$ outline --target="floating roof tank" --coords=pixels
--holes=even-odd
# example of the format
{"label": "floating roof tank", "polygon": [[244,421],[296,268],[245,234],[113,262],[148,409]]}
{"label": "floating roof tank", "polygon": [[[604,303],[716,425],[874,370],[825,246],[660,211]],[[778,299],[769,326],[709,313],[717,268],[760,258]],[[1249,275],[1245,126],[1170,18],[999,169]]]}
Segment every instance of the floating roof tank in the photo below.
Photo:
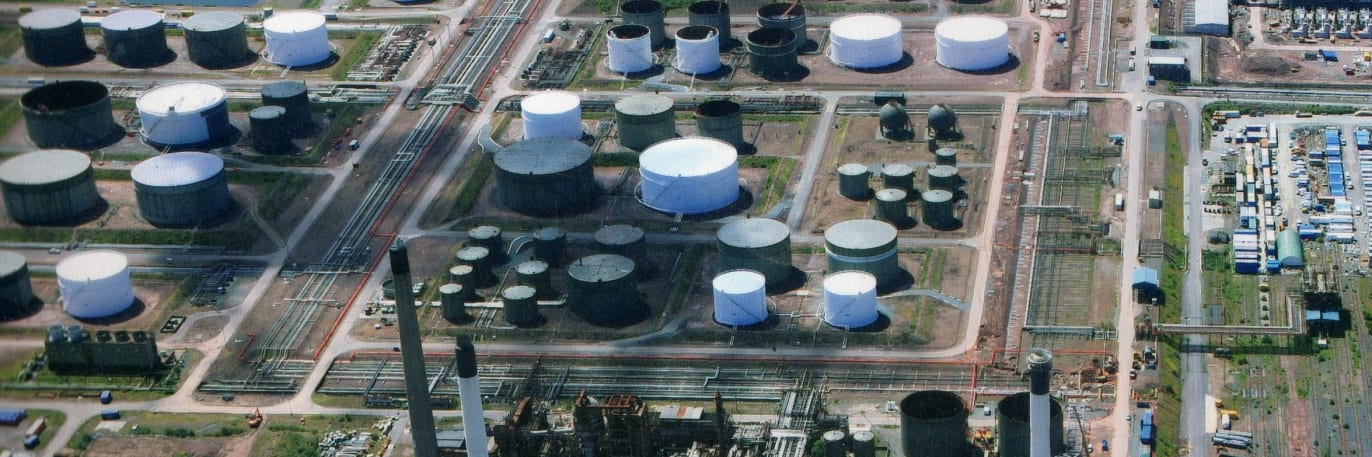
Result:
{"label": "floating roof tank", "polygon": [[949,107],[943,104],[935,104],[928,110],[928,128],[938,137],[946,137],[950,135],[958,133],[957,118],[955,112]]}
{"label": "floating roof tank", "polygon": [[45,9],[31,12],[21,16],[19,20],[25,55],[31,61],[42,66],[60,66],[78,64],[89,60],[95,55],[87,44],[80,13],[76,10],[58,9]]}
{"label": "floating roof tank", "polygon": [[310,66],[322,63],[329,59],[332,53],[328,38],[325,15],[310,11],[291,11],[272,15],[264,20],[262,25],[266,44],[264,56],[269,62],[286,67],[299,67]]}
{"label": "floating roof tank", "polygon": [[297,137],[309,134],[313,129],[312,111],[307,85],[301,81],[280,81],[263,86],[260,92],[262,103],[264,105],[280,106],[286,108],[286,122],[292,136]]}
{"label": "floating roof tank", "polygon": [[691,3],[688,8],[688,24],[694,26],[700,25],[714,27],[719,35],[718,44],[721,51],[732,48],[735,44],[731,34],[730,8],[728,4],[722,1],[707,0]]}
{"label": "floating roof tank", "polygon": [[7,251],[0,251],[0,319],[11,319],[26,316],[40,308],[43,304],[33,295],[31,280],[26,260],[20,253]]}
{"label": "floating roof tank", "polygon": [[730,145],[717,139],[699,137],[690,137],[663,141],[648,148],[639,156],[640,186],[640,198],[645,206],[664,213],[692,215],[706,213],[726,208],[737,200],[740,194],[737,151]]}
{"label": "floating roof tank", "polygon": [[898,63],[904,58],[902,26],[899,20],[890,16],[878,14],[856,14],[843,17],[832,22],[830,26],[830,44],[828,54],[830,61],[839,66],[857,69],[872,69],[888,67]]}
{"label": "floating roof tank", "polygon": [[[1030,415],[1030,392],[1020,392],[1005,398],[997,404],[997,443],[1002,457],[1030,457],[1031,438]],[[1063,406],[1057,398],[1050,396],[1050,422],[1049,439],[1052,456],[1066,451]]]}
{"label": "floating roof tank", "polygon": [[936,62],[950,69],[965,71],[985,71],[1005,65],[1009,60],[1008,26],[1005,21],[995,18],[979,16],[961,16],[941,20],[935,29],[936,53]]}
{"label": "floating roof tank", "polygon": [[901,446],[905,454],[934,457],[967,457],[972,452],[972,446],[967,442],[968,422],[968,410],[962,398],[954,393],[945,391],[930,390],[913,392],[900,401]]}
{"label": "floating roof tank", "polygon": [[537,307],[536,294],[536,288],[525,285],[514,285],[503,290],[501,296],[503,304],[505,321],[518,327],[524,328],[535,327],[542,324],[544,319]]}
{"label": "floating roof tank", "polygon": [[778,28],[787,29],[793,32],[793,37],[799,39],[800,43],[796,44],[796,48],[801,47],[806,39],[806,14],[804,6],[798,3],[774,3],[760,7],[757,11],[757,24],[763,28]]}
{"label": "floating roof tank", "polygon": [[708,74],[718,71],[722,66],[720,57],[719,34],[717,30],[709,26],[689,26],[679,29],[676,33],[676,56],[672,64],[679,72],[690,75],[699,75]]}
{"label": "floating roof tank", "polygon": [[131,170],[140,216],[151,224],[160,227],[188,227],[197,226],[217,219],[234,205],[228,189],[228,182],[223,160],[216,155],[200,152],[177,152],[153,157],[138,164]]}
{"label": "floating roof tank", "polygon": [[30,225],[52,224],[73,221],[88,214],[102,202],[95,185],[94,174],[90,158],[84,153],[66,150],[41,150],[23,154],[0,163],[0,189],[3,193],[6,210],[12,219],[21,224]]}
{"label": "floating roof tank", "polygon": [[914,193],[914,168],[906,164],[888,164],[882,167],[882,179],[884,187],[903,190],[908,194]]}
{"label": "floating roof tank", "polygon": [[595,180],[590,148],[583,143],[571,139],[555,137],[544,137],[520,141],[498,151],[495,155],[496,175],[496,197],[502,206],[522,214],[537,216],[556,216],[577,214],[595,207],[602,192]]}
{"label": "floating roof tank", "polygon": [[928,175],[928,187],[931,189],[940,189],[952,191],[956,190],[961,183],[957,167],[945,165],[936,165],[929,168]]}
{"label": "floating roof tank", "polygon": [[248,45],[246,35],[246,26],[242,15],[231,11],[210,11],[196,14],[182,23],[189,61],[208,69],[223,69],[241,66],[253,60],[255,55]]}
{"label": "floating roof tank", "polygon": [[936,189],[922,193],[922,220],[924,224],[939,230],[948,230],[956,228],[959,224],[954,215],[954,201],[953,194],[946,190]]}
{"label": "floating roof tank", "polygon": [[609,53],[606,63],[610,71],[627,74],[643,72],[649,70],[654,64],[651,48],[650,28],[640,25],[621,25],[611,28],[607,33]]}
{"label": "floating roof tank", "polygon": [[823,319],[828,324],[837,328],[848,329],[862,328],[875,323],[878,318],[876,295],[877,279],[869,273],[862,271],[842,271],[831,274],[824,279],[823,285],[825,302]]}
{"label": "floating roof tank", "polygon": [[531,260],[522,262],[516,266],[516,277],[519,284],[527,285],[535,288],[537,297],[541,299],[551,299],[557,297],[558,293],[552,286],[550,274],[550,266],[547,262],[540,260]]}
{"label": "floating roof tank", "polygon": [[465,308],[465,300],[463,288],[460,284],[449,283],[439,287],[441,310],[442,318],[452,324],[458,325],[469,323],[474,319],[467,312]]}
{"label": "floating roof tank", "polygon": [[869,186],[869,181],[871,176],[871,172],[866,164],[855,163],[848,163],[838,167],[839,185],[839,193],[840,195],[853,200],[865,200],[871,197],[872,192]]}
{"label": "floating roof tank", "polygon": [[827,259],[827,271],[832,273],[851,270],[862,271],[872,274],[876,279],[878,288],[885,290],[894,285],[900,278],[900,268],[897,251],[897,228],[886,222],[873,220],[858,219],[840,222],[829,227],[825,232],[825,248]]}
{"label": "floating roof tank", "polygon": [[907,194],[905,190],[893,188],[886,188],[875,193],[875,218],[881,220],[889,222],[897,227],[906,227],[912,225],[913,221],[910,217],[906,206]]}
{"label": "floating roof tank", "polygon": [[99,82],[75,80],[49,83],[27,91],[20,99],[29,138],[40,148],[52,148],[94,149],[113,143],[123,136],[125,130],[117,125],[113,117],[108,88]]}
{"label": "floating roof tank", "polygon": [[695,119],[697,130],[697,135],[722,140],[733,146],[739,151],[744,151],[752,147],[745,140],[743,134],[742,107],[737,103],[730,100],[719,99],[702,102],[695,108]]}
{"label": "floating roof tank", "polygon": [[555,227],[543,227],[534,233],[534,258],[548,262],[550,266],[558,266],[562,264],[566,255],[566,244],[567,232],[561,228]]}
{"label": "floating roof tank", "polygon": [[797,57],[798,50],[803,42],[803,36],[787,28],[766,27],[750,32],[746,38],[749,60],[750,71],[763,78],[772,81],[785,81],[796,79],[804,74]]}
{"label": "floating roof tank", "polygon": [[581,113],[581,98],[572,93],[559,91],[547,91],[527,96],[521,100],[520,105],[525,139],[555,137],[578,140],[583,136]]}
{"label": "floating roof tank", "polygon": [[66,313],[78,319],[96,319],[108,317],[124,312],[134,303],[135,298],[133,294],[126,255],[112,251],[94,250],[69,255],[57,264],[56,271],[60,293],[63,301],[63,308]]}
{"label": "floating roof tank", "polygon": [[941,165],[957,166],[957,150],[952,148],[941,148],[935,151],[935,164]]}
{"label": "floating roof tank", "polygon": [[769,288],[774,288],[785,283],[795,272],[791,259],[791,241],[789,228],[782,222],[767,218],[747,218],[734,221],[722,226],[717,233],[717,271],[744,270],[756,271],[763,275]]}
{"label": "floating roof tank", "polygon": [[140,132],[147,142],[157,148],[170,147],[195,147],[221,140],[234,131],[229,119],[226,92],[218,85],[196,82],[183,82],[163,85],[147,91],[140,96],[136,103],[142,125]]}
{"label": "floating roof tank", "polygon": [[716,275],[712,282],[713,292],[713,314],[715,322],[728,327],[744,327],[764,322],[768,317],[766,298],[766,280],[762,274],[751,270],[732,270]]}
{"label": "floating roof tank", "polygon": [[288,152],[294,148],[286,115],[286,108],[279,106],[269,106],[256,107],[249,113],[250,129],[253,149],[263,154],[280,154]]}
{"label": "floating roof tank", "polygon": [[619,8],[623,23],[629,25],[642,25],[649,29],[652,49],[659,49],[664,45],[666,38],[664,23],[664,6],[659,2],[652,0],[633,0],[622,4]]}
{"label": "floating roof tank", "polygon": [[175,53],[168,48],[164,31],[165,26],[162,14],[149,10],[125,10],[107,16],[100,21],[104,42],[105,52],[109,61],[123,67],[132,68],[147,68],[159,66],[170,62],[175,59]]}
{"label": "floating roof tank", "polygon": [[569,295],[567,301],[573,312],[593,325],[615,327],[631,325],[644,319],[648,311],[638,296],[634,262],[626,257],[613,254],[594,254],[576,260],[567,267]]}
{"label": "floating roof tank", "polygon": [[651,94],[627,96],[615,102],[615,118],[621,146],[637,150],[641,150],[661,141],[676,137],[673,108],[675,103],[669,97]]}

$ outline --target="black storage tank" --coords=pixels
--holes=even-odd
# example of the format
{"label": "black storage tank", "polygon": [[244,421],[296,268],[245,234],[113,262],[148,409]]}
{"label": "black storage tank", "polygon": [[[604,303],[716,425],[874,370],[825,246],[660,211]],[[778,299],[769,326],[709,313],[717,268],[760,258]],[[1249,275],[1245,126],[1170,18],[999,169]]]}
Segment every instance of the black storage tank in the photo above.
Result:
{"label": "black storage tank", "polygon": [[117,141],[124,133],[124,129],[118,126],[113,118],[108,89],[100,82],[75,80],[51,83],[29,90],[20,98],[29,137],[39,148],[59,148],[92,149],[102,147]]}
{"label": "black storage tank", "polygon": [[45,66],[57,66],[77,64],[90,60],[94,55],[86,41],[80,13],[74,10],[56,9],[46,9],[32,12],[24,15],[19,20],[26,58],[33,62]]}

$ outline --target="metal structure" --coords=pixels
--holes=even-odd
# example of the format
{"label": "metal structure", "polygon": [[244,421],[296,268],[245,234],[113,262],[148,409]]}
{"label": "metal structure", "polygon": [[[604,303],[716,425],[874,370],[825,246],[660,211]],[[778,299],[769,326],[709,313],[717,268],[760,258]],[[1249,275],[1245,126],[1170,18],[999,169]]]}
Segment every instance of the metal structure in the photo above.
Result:
{"label": "metal structure", "polygon": [[717,275],[712,279],[713,297],[713,315],[715,322],[728,327],[744,327],[764,322],[768,317],[766,297],[766,279],[761,273],[749,270],[730,270]]}
{"label": "metal structure", "polygon": [[467,246],[458,250],[455,256],[458,262],[473,267],[470,283],[463,283],[465,288],[469,285],[473,288],[491,287],[499,281],[492,271],[494,266],[491,256],[491,251],[485,246]]}
{"label": "metal structure", "polygon": [[954,212],[955,203],[953,194],[947,190],[937,189],[922,193],[922,222],[926,225],[935,229],[944,230],[957,227],[959,225]]}
{"label": "metal structure", "polygon": [[520,109],[524,132],[522,138],[529,139],[552,137],[579,140],[584,135],[581,120],[581,98],[569,92],[547,91],[527,96],[520,100]]}
{"label": "metal structure", "polygon": [[630,25],[640,25],[649,28],[651,48],[655,50],[662,48],[666,40],[664,21],[665,8],[662,3],[654,0],[631,0],[620,5],[619,10],[623,24]]}
{"label": "metal structure", "polygon": [[504,320],[512,325],[523,328],[535,327],[543,323],[543,318],[538,310],[537,303],[536,288],[525,285],[516,285],[504,289],[501,294],[504,312]]}
{"label": "metal structure", "polygon": [[804,42],[803,36],[787,28],[765,27],[748,33],[746,37],[746,46],[748,51],[750,72],[771,81],[784,81],[793,79],[803,73],[798,60],[798,49]]}
{"label": "metal structure", "polygon": [[26,259],[19,253],[7,251],[0,251],[0,320],[6,320],[26,316],[40,308],[43,304],[34,296]]}
{"label": "metal structure", "polygon": [[959,16],[940,21],[935,30],[936,63],[951,69],[963,71],[983,71],[997,68],[1009,62],[1010,54],[1007,22],[1002,19],[980,16]]}
{"label": "metal structure", "polygon": [[859,163],[847,163],[839,166],[837,170],[838,176],[838,191],[840,195],[853,200],[861,201],[870,198],[872,194],[869,184],[871,176],[871,172],[867,165]]}
{"label": "metal structure", "polygon": [[926,390],[910,393],[900,403],[901,447],[905,455],[911,456],[915,455],[933,457],[966,457],[971,454],[973,448],[966,438],[968,429],[968,409],[962,398],[956,393],[938,390]]}
{"label": "metal structure", "polygon": [[877,280],[872,274],[862,271],[842,271],[828,275],[823,282],[824,300],[823,319],[826,323],[837,328],[848,329],[862,328],[875,323],[879,317],[876,298]]}
{"label": "metal structure", "polygon": [[150,68],[168,63],[175,58],[175,54],[168,48],[164,30],[165,25],[162,14],[151,10],[138,9],[118,12],[101,19],[100,25],[104,41],[104,48],[108,60],[117,65],[128,68]]}
{"label": "metal structure", "polygon": [[706,26],[713,27],[718,33],[719,37],[717,43],[721,52],[727,50],[735,46],[735,41],[731,34],[730,7],[725,1],[705,0],[692,3],[688,6],[688,23],[692,26]]}
{"label": "metal structure", "polygon": [[480,380],[476,358],[470,335],[465,335],[458,336],[455,352],[455,357],[462,411],[463,426],[466,445],[466,456],[471,457],[488,457],[487,436],[484,415],[483,399],[480,390]]}
{"label": "metal structure", "polygon": [[291,129],[287,120],[287,108],[269,105],[255,108],[249,112],[249,124],[252,147],[261,154],[280,154],[289,152],[295,147],[291,141]]}
{"label": "metal structure", "polygon": [[160,227],[192,227],[213,221],[232,207],[234,203],[228,189],[228,182],[223,160],[217,156],[201,152],[178,152],[153,157],[138,164],[131,170],[140,216],[152,225]]}
{"label": "metal structure", "polygon": [[280,81],[263,86],[260,92],[262,105],[280,106],[286,108],[286,124],[292,137],[297,137],[309,134],[313,128],[312,112],[307,85],[302,81]]}
{"label": "metal structure", "polygon": [[631,149],[642,150],[656,143],[676,137],[673,108],[675,104],[671,98],[659,95],[645,94],[625,97],[615,102],[615,122],[619,137],[620,145]]}
{"label": "metal structure", "polygon": [[[1052,353],[1043,349],[1031,349],[1026,357],[1030,374],[1030,457],[1052,457],[1057,454],[1052,451],[1050,445],[1050,398],[1049,393],[1052,368]],[[1060,418],[1058,424],[1062,427]]]}
{"label": "metal structure", "polygon": [[518,264],[515,269],[518,283],[535,288],[537,298],[544,299],[550,299],[556,297],[559,293],[552,287],[550,266],[547,262],[540,260],[530,260]]}
{"label": "metal structure", "polygon": [[793,3],[774,3],[762,6],[757,11],[757,24],[763,28],[778,28],[787,29],[793,32],[793,36],[801,42],[795,46],[799,48],[807,40],[806,33],[807,21],[805,7],[798,2]]}
{"label": "metal structure", "polygon": [[30,12],[20,17],[19,21],[25,56],[34,63],[45,66],[62,66],[80,63],[90,60],[94,55],[86,41],[80,13],[76,10],[58,9],[46,9]]}
{"label": "metal structure", "polygon": [[930,189],[939,189],[951,191],[956,191],[962,182],[956,166],[942,165],[935,165],[930,167],[927,173],[927,184]]}
{"label": "metal structure", "polygon": [[533,234],[534,242],[534,258],[545,261],[551,266],[558,266],[562,264],[566,256],[566,248],[567,232],[561,228],[555,227],[542,227]]}
{"label": "metal structure", "polygon": [[494,161],[496,168],[496,200],[506,208],[522,214],[537,216],[557,216],[581,213],[595,207],[603,192],[595,180],[591,149],[583,143],[563,137],[543,137],[520,141],[496,151]]}
{"label": "metal structure", "polygon": [[957,166],[957,150],[952,148],[941,148],[935,151],[935,164],[940,165]]}
{"label": "metal structure", "polygon": [[595,254],[575,260],[568,267],[568,303],[574,313],[594,325],[615,327],[634,324],[646,317],[646,308],[638,297],[635,263],[630,258],[612,254]]}
{"label": "metal structure", "polygon": [[108,88],[99,82],[75,80],[49,83],[30,90],[22,95],[21,101],[28,137],[40,148],[60,148],[93,149],[112,143],[124,134],[124,129],[116,124],[111,107]]}
{"label": "metal structure", "polygon": [[881,170],[883,186],[887,188],[902,190],[911,195],[915,194],[914,181],[915,169],[909,165],[905,164],[887,164]]}
{"label": "metal structure", "polygon": [[407,248],[403,240],[397,240],[389,249],[389,260],[396,291],[396,319],[400,337],[400,350],[403,363],[411,436],[416,457],[438,457],[436,430],[429,391],[421,336],[415,306]]}
{"label": "metal structure", "polygon": [[182,82],[163,85],[144,92],[137,100],[136,104],[142,126],[139,132],[145,141],[157,148],[195,147],[222,140],[227,135],[234,131],[229,121],[227,95],[223,88],[217,85],[197,82]]}
{"label": "metal structure", "polygon": [[[950,107],[942,104],[935,104],[929,108],[927,116],[928,129],[935,138],[945,138],[957,135],[959,133],[956,114]],[[952,165],[956,163],[949,163],[945,164],[940,162],[941,165]]]}
{"label": "metal structure", "polygon": [[878,288],[885,290],[894,285],[900,278],[901,271],[897,251],[897,229],[889,223],[881,221],[860,219],[840,222],[829,227],[825,232],[825,248],[827,260],[827,271],[831,273],[853,270],[871,273],[876,279]]}
{"label": "metal structure", "polygon": [[508,260],[504,245],[501,228],[489,225],[482,225],[476,226],[468,230],[468,238],[473,245],[484,247],[488,250],[489,254],[488,261],[493,270],[497,266],[502,265]]}
{"label": "metal structure", "polygon": [[[739,151],[747,150],[750,146],[744,139],[743,129],[742,108],[739,104],[730,100],[721,99],[702,102],[695,109],[696,134],[700,136],[718,139],[727,142]],[[704,3],[715,3],[713,2],[700,2]]]}
{"label": "metal structure", "polygon": [[789,228],[782,222],[767,218],[746,218],[731,222],[720,228],[716,235],[717,259],[717,271],[744,270],[757,271],[764,276],[768,288],[775,288],[782,285],[796,273],[791,261],[791,240]]}
{"label": "metal structure", "polygon": [[719,32],[711,26],[696,25],[679,28],[675,35],[676,56],[673,61],[673,66],[681,73],[692,75],[702,75],[717,72],[722,66],[720,57]]}
{"label": "metal structure", "polygon": [[904,106],[897,101],[893,100],[889,100],[880,109],[878,113],[879,123],[882,135],[888,138],[896,137],[903,133],[908,133],[910,130],[910,124],[909,115]]}
{"label": "metal structure", "polygon": [[738,170],[738,155],[736,149],[727,143],[712,138],[688,137],[659,142],[646,149],[639,157],[639,169],[641,181],[638,193],[643,204],[652,209],[666,213],[690,215],[707,213],[725,208],[734,203],[741,193]]}
{"label": "metal structure", "polygon": [[67,314],[79,319],[96,319],[110,317],[126,311],[135,302],[126,255],[113,251],[95,250],[68,255],[56,265],[59,290],[62,298],[63,309]]}
{"label": "metal structure", "polygon": [[473,317],[468,313],[465,307],[466,299],[462,284],[448,283],[439,287],[441,312],[443,319],[452,324],[459,325],[469,323],[473,321]]}
{"label": "metal structure", "polygon": [[835,65],[856,69],[873,69],[887,67],[897,64],[904,58],[902,26],[900,21],[892,16],[877,14],[856,14],[843,17],[833,21],[829,27],[829,42],[828,57]]}
{"label": "metal structure", "polygon": [[609,56],[605,61],[610,71],[626,74],[638,73],[649,70],[654,64],[651,43],[650,30],[647,26],[627,24],[614,27],[609,30],[606,37],[608,42]]}
{"label": "metal structure", "polygon": [[94,338],[80,325],[64,326],[57,324],[49,328],[48,337],[44,343],[44,353],[48,368],[59,375],[105,375],[128,374],[154,374],[164,368],[158,350],[154,334],[142,331],[102,330],[95,332]]}
{"label": "metal structure", "polygon": [[874,202],[874,218],[888,222],[897,227],[903,227],[911,224],[914,220],[910,217],[906,204],[907,194],[905,190],[894,188],[887,188],[876,192]]}
{"label": "metal structure", "polygon": [[328,38],[325,15],[311,11],[292,11],[276,14],[264,20],[262,26],[266,44],[263,58],[272,63],[287,67],[302,67],[320,64],[330,58],[332,51]]}
{"label": "metal structure", "polygon": [[86,215],[103,202],[95,186],[94,174],[90,158],[84,153],[66,150],[39,150],[19,155],[0,164],[0,190],[3,194],[6,211],[12,219],[21,224],[32,225],[51,224],[72,221]]}
{"label": "metal structure", "polygon": [[252,61],[256,56],[248,46],[244,19],[242,15],[231,11],[211,11],[197,14],[183,21],[181,25],[184,34],[189,61],[208,69],[222,69],[238,67]]}
{"label": "metal structure", "polygon": [[[1021,392],[1002,399],[997,405],[997,440],[1000,457],[1030,457],[1035,455],[1032,451],[1031,396],[1030,392]],[[1049,397],[1048,407],[1049,433],[1049,451],[1051,455],[1058,455],[1066,450],[1065,433],[1065,418],[1062,404],[1057,398]]]}

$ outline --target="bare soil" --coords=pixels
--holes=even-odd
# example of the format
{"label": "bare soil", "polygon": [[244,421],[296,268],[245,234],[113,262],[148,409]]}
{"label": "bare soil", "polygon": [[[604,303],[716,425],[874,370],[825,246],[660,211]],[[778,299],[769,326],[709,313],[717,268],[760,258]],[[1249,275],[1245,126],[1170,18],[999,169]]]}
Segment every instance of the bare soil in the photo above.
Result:
{"label": "bare soil", "polygon": [[194,457],[247,457],[251,455],[252,446],[258,435],[258,430],[253,430],[245,434],[229,438],[193,438],[185,439],[157,436],[101,435],[95,438],[81,455],[88,457],[124,457],[132,455],[151,457],[189,456]]}

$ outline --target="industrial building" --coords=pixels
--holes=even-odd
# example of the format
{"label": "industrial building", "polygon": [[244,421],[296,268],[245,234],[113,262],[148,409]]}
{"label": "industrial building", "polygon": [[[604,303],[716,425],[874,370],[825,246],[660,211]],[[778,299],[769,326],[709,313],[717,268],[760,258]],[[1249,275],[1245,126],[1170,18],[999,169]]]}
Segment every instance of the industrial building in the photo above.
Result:
{"label": "industrial building", "polygon": [[133,168],[131,173],[140,215],[146,222],[159,227],[194,227],[213,221],[233,207],[233,201],[228,189],[228,181],[223,160],[217,156],[201,152],[178,152],[157,156],[143,161]]}
{"label": "industrial building", "polygon": [[595,254],[575,260],[568,267],[568,304],[572,312],[594,325],[616,327],[631,325],[640,321],[646,317],[647,309],[639,297],[635,262],[629,258],[613,254]]}
{"label": "industrial building", "polygon": [[104,203],[96,189],[91,159],[84,153],[66,150],[40,150],[23,154],[0,163],[0,190],[3,194],[7,213],[16,222],[27,225],[46,225],[75,221],[87,215]]}
{"label": "industrial building", "polygon": [[61,66],[78,64],[90,60],[95,54],[86,41],[80,13],[76,10],[58,9],[46,9],[30,12],[20,17],[19,21],[25,56],[34,63],[45,66]]}
{"label": "industrial building", "polygon": [[133,293],[128,262],[126,256],[115,251],[99,250],[92,250],[69,255],[62,259],[56,266],[56,273],[64,312],[77,319],[98,319],[110,317],[124,312],[132,306],[136,299]]}
{"label": "industrial building", "polygon": [[764,218],[746,218],[731,222],[720,228],[716,235],[717,261],[717,271],[748,270],[757,272],[763,276],[769,290],[781,290],[800,273],[791,263],[791,240],[789,228],[783,223],[774,219]]}
{"label": "industrial building", "polygon": [[558,136],[546,136],[521,141],[501,149],[494,155],[497,200],[503,207],[522,214],[545,217],[576,214],[590,209],[596,205],[603,192],[595,181],[590,147],[578,141]]}
{"label": "industrial building", "polygon": [[984,71],[1003,66],[1009,62],[1010,56],[1008,33],[1008,25],[1001,19],[978,16],[960,16],[940,21],[935,29],[936,53],[936,61],[941,65],[951,69],[963,71]]}
{"label": "industrial building", "polygon": [[712,138],[696,137],[686,137],[659,142],[646,149],[639,158],[640,183],[638,193],[641,203],[654,210],[671,214],[695,215],[720,210],[734,203],[740,194],[737,151],[730,144]]}
{"label": "industrial building", "polygon": [[286,67],[306,67],[322,64],[331,57],[332,51],[328,38],[325,15],[310,11],[291,11],[272,15],[263,21],[263,33],[266,43],[264,58],[271,63]]}
{"label": "industrial building", "polygon": [[1184,33],[1220,36],[1230,36],[1230,19],[1229,2],[1225,0],[1192,0],[1186,2],[1182,17]]}
{"label": "industrial building", "polygon": [[62,375],[123,374],[149,374],[162,369],[164,365],[158,350],[154,334],[145,331],[101,330],[95,333],[94,338],[80,325],[63,326],[56,324],[49,328],[44,344],[46,362],[49,370]]}
{"label": "industrial building", "polygon": [[671,98],[659,95],[645,94],[625,97],[615,102],[615,123],[619,138],[620,145],[630,149],[641,150],[660,142],[676,137],[673,108],[675,104]]}
{"label": "industrial building", "polygon": [[1188,67],[1186,58],[1181,56],[1150,56],[1147,60],[1149,75],[1157,80],[1161,81],[1190,82],[1190,72]]}
{"label": "industrial building", "polygon": [[30,90],[20,99],[29,138],[40,148],[58,148],[89,149],[99,148],[114,142],[124,135],[125,130],[114,122],[108,87],[98,82],[74,80],[49,83]]}
{"label": "industrial building", "polygon": [[606,61],[607,68],[614,73],[629,74],[644,72],[652,68],[654,64],[651,42],[651,30],[644,25],[627,24],[614,27],[608,30],[606,37],[608,43],[609,55]]}
{"label": "industrial building", "polygon": [[1156,303],[1155,300],[1160,300],[1163,296],[1160,289],[1159,274],[1158,270],[1152,268],[1140,266],[1136,268],[1132,275],[1131,287],[1135,293],[1136,301],[1142,303]]}
{"label": "industrial building", "polygon": [[857,14],[842,17],[832,22],[829,28],[830,40],[827,56],[837,66],[863,70],[888,67],[901,62],[904,57],[902,26],[899,20],[890,16],[878,14]]}
{"label": "industrial building", "polygon": [[145,141],[156,148],[188,148],[208,145],[222,140],[235,131],[229,121],[226,91],[217,85],[197,82],[182,82],[163,85],[144,92],[137,100],[136,104],[142,126],[140,133]]}
{"label": "industrial building", "polygon": [[162,14],[151,10],[136,9],[123,11],[111,14],[100,21],[106,57],[111,62],[126,68],[150,68],[170,63],[177,55],[168,47],[164,29],[165,25]]}
{"label": "industrial building", "polygon": [[22,254],[8,251],[0,251],[0,320],[6,320],[26,316],[41,308],[42,302],[34,296],[27,261]]}
{"label": "industrial building", "polygon": [[211,11],[197,14],[182,22],[181,27],[184,34],[189,60],[197,65],[209,69],[224,69],[238,67],[255,59],[255,53],[248,47],[244,17],[238,13],[227,11]]}

